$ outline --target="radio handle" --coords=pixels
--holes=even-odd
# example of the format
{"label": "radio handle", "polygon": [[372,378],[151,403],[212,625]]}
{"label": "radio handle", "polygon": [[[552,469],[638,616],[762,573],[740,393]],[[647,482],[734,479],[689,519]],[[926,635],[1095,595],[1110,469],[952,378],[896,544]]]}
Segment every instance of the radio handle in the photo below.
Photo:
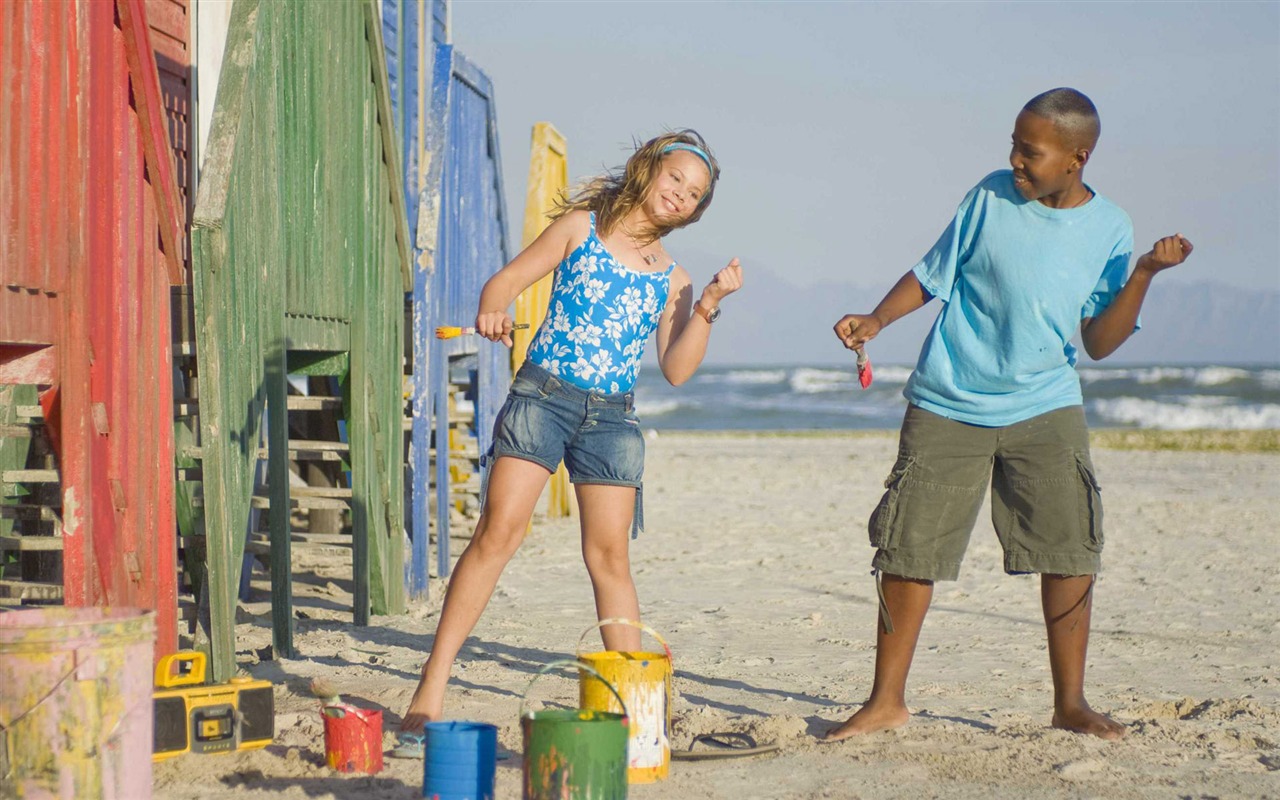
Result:
{"label": "radio handle", "polygon": [[204,684],[205,680],[207,659],[205,653],[198,651],[182,651],[161,657],[155,669],[155,686],[159,688],[169,688],[181,686]]}

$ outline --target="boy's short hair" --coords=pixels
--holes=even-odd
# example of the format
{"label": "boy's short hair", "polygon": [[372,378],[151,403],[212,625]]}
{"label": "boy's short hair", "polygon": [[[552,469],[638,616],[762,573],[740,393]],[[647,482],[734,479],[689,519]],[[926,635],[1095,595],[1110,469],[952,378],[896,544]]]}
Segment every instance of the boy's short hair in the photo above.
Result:
{"label": "boy's short hair", "polygon": [[1024,110],[1054,122],[1055,127],[1070,145],[1092,151],[1100,135],[1100,120],[1096,107],[1086,95],[1072,88],[1060,87],[1042,93],[1033,98],[1024,106]]}

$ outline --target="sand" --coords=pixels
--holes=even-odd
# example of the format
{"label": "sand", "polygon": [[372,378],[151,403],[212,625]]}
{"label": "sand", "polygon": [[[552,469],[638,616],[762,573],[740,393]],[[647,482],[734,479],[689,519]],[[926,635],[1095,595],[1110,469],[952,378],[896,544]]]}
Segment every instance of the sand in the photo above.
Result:
{"label": "sand", "polygon": [[[874,652],[875,597],[865,525],[896,451],[894,435],[700,435],[663,432],[648,441],[645,533],[632,547],[633,566],[646,621],[667,636],[675,657],[674,745],[683,748],[696,733],[740,730],[781,746],[776,754],[723,761],[673,764],[669,781],[632,787],[633,798],[1163,798],[1167,797],[1280,798],[1280,454],[1261,453],[1094,450],[1106,505],[1107,544],[1096,599],[1087,684],[1091,704],[1129,726],[1124,741],[1107,742],[1050,728],[1051,690],[1036,577],[1006,577],[987,512],[981,514],[959,582],[938,585],[913,666],[908,699],[915,716],[906,728],[827,746],[815,738],[856,710],[871,686]],[[236,636],[244,672],[276,683],[276,741],[264,750],[225,756],[188,756],[155,766],[155,797],[176,800],[231,794],[244,798],[421,798],[421,762],[389,759],[379,776],[346,776],[323,767],[323,725],[306,685],[313,676],[327,677],[349,701],[385,712],[388,750],[436,625],[444,584],[433,579],[431,601],[362,629],[350,624],[350,566],[343,558],[302,552],[296,570],[298,659],[259,660],[271,637],[265,580],[243,610]],[[595,621],[589,583],[578,552],[577,522],[539,517],[456,665],[446,708],[448,716],[500,725],[497,798],[520,798],[521,743],[517,717],[521,694],[539,666],[573,652],[580,634]],[[538,681],[535,700],[552,706],[576,701],[576,679],[566,674]]]}

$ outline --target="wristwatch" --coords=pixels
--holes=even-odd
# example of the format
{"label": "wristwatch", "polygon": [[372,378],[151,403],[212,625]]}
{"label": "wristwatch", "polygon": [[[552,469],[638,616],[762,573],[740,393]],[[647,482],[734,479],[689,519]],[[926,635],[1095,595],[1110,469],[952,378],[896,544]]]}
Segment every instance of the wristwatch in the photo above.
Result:
{"label": "wristwatch", "polygon": [[696,300],[693,306],[693,310],[709,324],[714,323],[719,317],[722,309],[718,306],[709,310],[704,307]]}

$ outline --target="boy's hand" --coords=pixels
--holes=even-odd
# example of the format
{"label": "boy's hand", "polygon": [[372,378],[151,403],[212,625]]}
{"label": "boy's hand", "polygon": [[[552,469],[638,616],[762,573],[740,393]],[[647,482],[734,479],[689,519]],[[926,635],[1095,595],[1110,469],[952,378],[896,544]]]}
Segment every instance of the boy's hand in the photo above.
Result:
{"label": "boy's hand", "polygon": [[733,258],[725,268],[716,273],[702,293],[703,305],[712,308],[718,305],[721,300],[728,295],[742,288],[742,270],[738,258]]}
{"label": "boy's hand", "polygon": [[493,342],[501,342],[508,347],[514,346],[511,334],[513,327],[513,321],[506,311],[493,311],[491,312],[482,312],[477,315],[474,326],[477,334]]}
{"label": "boy's hand", "polygon": [[1162,238],[1155,243],[1150,251],[1139,257],[1135,268],[1155,273],[1183,263],[1193,250],[1193,244],[1179,233],[1172,236]]}
{"label": "boy's hand", "polygon": [[861,350],[866,342],[876,337],[882,328],[880,321],[875,316],[850,314],[841,318],[835,325],[833,329],[837,337],[847,349],[855,351]]}

